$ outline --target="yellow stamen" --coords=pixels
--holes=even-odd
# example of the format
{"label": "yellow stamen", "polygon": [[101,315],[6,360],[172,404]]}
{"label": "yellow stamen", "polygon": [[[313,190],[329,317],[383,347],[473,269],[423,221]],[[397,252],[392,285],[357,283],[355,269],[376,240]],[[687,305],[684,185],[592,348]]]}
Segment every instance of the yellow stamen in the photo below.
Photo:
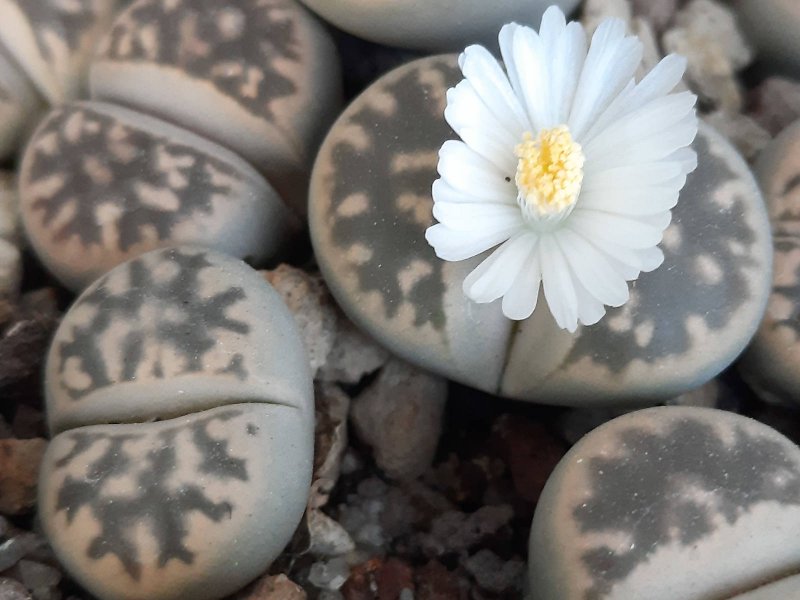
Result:
{"label": "yellow stamen", "polygon": [[581,146],[574,141],[567,126],[562,125],[554,128],[542,130],[535,140],[530,132],[524,135],[523,142],[516,147],[516,155],[519,159],[515,178],[520,197],[531,210],[539,216],[550,216],[560,214],[572,208],[577,200],[581,188],[583,177],[584,156]]}

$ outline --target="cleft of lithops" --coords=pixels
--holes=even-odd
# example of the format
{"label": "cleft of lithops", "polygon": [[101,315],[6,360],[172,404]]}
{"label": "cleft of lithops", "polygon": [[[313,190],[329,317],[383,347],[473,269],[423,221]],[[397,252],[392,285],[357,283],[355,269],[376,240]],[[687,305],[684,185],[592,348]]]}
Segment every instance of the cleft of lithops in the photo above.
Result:
{"label": "cleft of lithops", "polygon": [[3,0],[0,9],[0,156],[11,156],[31,134],[21,156],[20,203],[23,223],[31,244],[41,261],[65,286],[77,292],[117,264],[149,250],[179,244],[198,244],[258,263],[277,257],[301,227],[311,163],[319,141],[340,106],[339,60],[330,36],[312,15],[293,0],[245,0],[241,2],[140,0],[121,7],[111,0],[80,0],[68,3],[32,0]]}

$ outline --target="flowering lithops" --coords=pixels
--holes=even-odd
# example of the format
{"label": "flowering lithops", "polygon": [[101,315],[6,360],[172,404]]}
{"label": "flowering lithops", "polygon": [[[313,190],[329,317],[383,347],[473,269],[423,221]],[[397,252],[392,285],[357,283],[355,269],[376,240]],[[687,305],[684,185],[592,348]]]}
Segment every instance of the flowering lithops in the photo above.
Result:
{"label": "flowering lithops", "polygon": [[[768,426],[723,410],[682,407],[664,407],[635,412],[618,418],[591,432],[567,453],[549,479],[536,509],[529,545],[529,580],[532,597],[538,600],[629,600],[637,597],[652,600],[705,600],[709,598],[732,598],[796,573],[800,563],[800,543],[794,533],[800,524],[800,448]],[[753,598],[794,598],[794,594],[761,596],[754,593]],[[798,582],[790,580],[783,586],[796,591]]]}
{"label": "flowering lithops", "polygon": [[307,357],[290,311],[261,276],[238,260],[198,248],[175,248],[151,252],[119,266],[90,286],[67,313],[53,340],[45,372],[49,423],[55,436],[45,456],[40,479],[39,516],[56,553],[77,580],[102,599],[216,599],[236,590],[266,568],[289,540],[303,512],[309,489],[313,452],[313,393]]}
{"label": "flowering lithops", "polygon": [[[319,154],[312,178],[309,218],[317,259],[330,287],[345,311],[374,337],[407,360],[468,385],[515,398],[563,404],[650,402],[667,399],[704,383],[731,363],[748,343],[763,313],[770,284],[771,240],[763,199],[749,169],[733,147],[711,128],[702,124],[692,148],[697,155],[697,169],[689,175],[662,241],[664,264],[652,273],[643,273],[631,288],[630,299],[622,308],[610,309],[599,323],[570,334],[559,329],[543,302],[530,319],[517,323],[505,317],[499,302],[478,305],[461,290],[466,277],[486,255],[458,262],[441,261],[425,240],[425,231],[433,222],[431,186],[437,177],[438,150],[455,135],[444,119],[447,91],[461,80],[455,56],[422,59],[387,74],[357,98],[334,125]],[[505,176],[513,182],[514,171]]]}

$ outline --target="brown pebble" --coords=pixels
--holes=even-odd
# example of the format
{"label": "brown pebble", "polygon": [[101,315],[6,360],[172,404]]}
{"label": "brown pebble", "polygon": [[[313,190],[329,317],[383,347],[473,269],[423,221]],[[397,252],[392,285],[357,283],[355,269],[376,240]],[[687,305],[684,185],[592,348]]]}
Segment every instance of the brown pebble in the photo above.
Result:
{"label": "brown pebble", "polygon": [[38,474],[41,459],[47,445],[46,440],[42,439],[21,440],[17,439],[5,439],[0,441],[0,514],[15,515],[25,513],[34,507],[36,499]]}
{"label": "brown pebble", "polygon": [[533,503],[537,501],[549,476],[567,450],[564,444],[540,424],[511,415],[503,415],[495,422],[494,432],[499,438],[503,453],[510,469],[515,489],[523,499]]}
{"label": "brown pebble", "polygon": [[390,558],[385,561],[379,558],[374,558],[353,568],[350,577],[341,589],[345,600],[400,600],[403,591],[407,590],[413,594],[415,588],[412,568],[404,562],[396,558]]}
{"label": "brown pebble", "polygon": [[462,600],[467,597],[466,590],[460,586],[458,575],[446,569],[439,561],[432,560],[416,571],[416,586],[415,600]]}
{"label": "brown pebble", "polygon": [[284,574],[272,576],[266,576],[259,580],[254,584],[245,592],[237,597],[238,600],[305,600],[307,596],[305,591],[298,585],[292,581]]}

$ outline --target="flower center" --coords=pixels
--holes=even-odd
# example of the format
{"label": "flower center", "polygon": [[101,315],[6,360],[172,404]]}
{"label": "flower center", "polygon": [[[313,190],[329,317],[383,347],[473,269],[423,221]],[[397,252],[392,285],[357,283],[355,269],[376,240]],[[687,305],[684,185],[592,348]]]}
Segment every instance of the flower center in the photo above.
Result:
{"label": "flower center", "polygon": [[518,200],[525,213],[539,218],[563,215],[572,209],[576,202],[581,188],[583,178],[584,154],[580,145],[574,141],[567,126],[562,125],[549,129],[542,130],[535,140],[530,132],[524,134],[522,143],[516,147],[515,152],[519,160],[515,179],[519,194]]}

